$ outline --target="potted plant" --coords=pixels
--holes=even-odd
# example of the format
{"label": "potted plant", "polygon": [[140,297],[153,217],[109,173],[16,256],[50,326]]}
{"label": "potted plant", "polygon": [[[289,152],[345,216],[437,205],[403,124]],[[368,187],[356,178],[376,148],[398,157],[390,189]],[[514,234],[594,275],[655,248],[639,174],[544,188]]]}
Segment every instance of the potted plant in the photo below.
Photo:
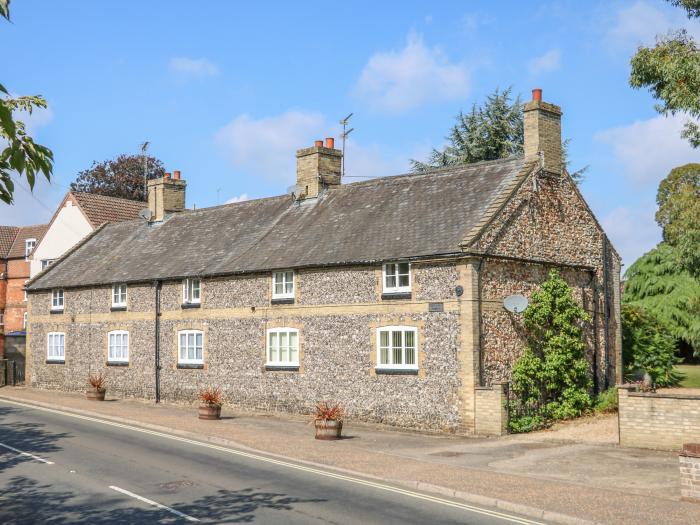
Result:
{"label": "potted plant", "polygon": [[340,440],[343,422],[343,409],[339,403],[334,404],[324,401],[316,404],[314,416],[315,432],[315,439],[328,440]]}
{"label": "potted plant", "polygon": [[86,394],[88,400],[99,401],[104,401],[105,397],[106,389],[106,376],[101,372],[94,374],[90,374],[88,378],[89,387]]}
{"label": "potted plant", "polygon": [[199,407],[199,419],[210,420],[218,420],[221,416],[221,407],[223,403],[221,392],[219,388],[211,387],[207,387],[200,390],[198,396],[201,403]]}

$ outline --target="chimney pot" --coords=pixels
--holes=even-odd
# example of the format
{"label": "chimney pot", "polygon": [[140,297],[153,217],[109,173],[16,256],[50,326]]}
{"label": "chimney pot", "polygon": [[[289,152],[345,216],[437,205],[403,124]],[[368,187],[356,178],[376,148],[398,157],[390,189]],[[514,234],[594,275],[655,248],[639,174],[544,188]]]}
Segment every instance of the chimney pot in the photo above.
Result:
{"label": "chimney pot", "polygon": [[334,149],[334,138],[332,137],[327,137],[325,140],[325,147],[329,149]]}
{"label": "chimney pot", "polygon": [[323,141],[321,140],[316,140],[314,144],[315,147],[323,147]]}
{"label": "chimney pot", "polygon": [[171,174],[170,172],[166,172],[164,176],[165,179],[169,179],[171,178]]}
{"label": "chimney pot", "polygon": [[173,173],[173,178],[177,180],[180,180],[181,176],[181,174],[180,170],[175,170]]}
{"label": "chimney pot", "polygon": [[542,101],[542,89],[540,88],[536,88],[532,90],[532,100],[535,101]]}

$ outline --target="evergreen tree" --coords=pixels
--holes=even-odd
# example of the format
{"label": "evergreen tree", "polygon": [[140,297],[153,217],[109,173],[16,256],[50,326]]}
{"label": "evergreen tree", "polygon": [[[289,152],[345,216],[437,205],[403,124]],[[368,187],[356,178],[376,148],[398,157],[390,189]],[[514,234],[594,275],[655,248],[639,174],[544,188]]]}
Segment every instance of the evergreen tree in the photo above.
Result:
{"label": "evergreen tree", "polygon": [[592,386],[583,334],[583,323],[588,321],[589,317],[580,305],[574,300],[570,286],[562,279],[556,270],[552,270],[540,289],[532,295],[531,303],[524,313],[524,323],[527,334],[527,345],[524,353],[513,366],[512,390],[517,398],[511,407],[510,429],[517,432],[531,430],[554,420],[577,417],[591,406],[592,400],[589,392]]}
{"label": "evergreen tree", "polygon": [[[487,99],[483,106],[473,105],[469,113],[460,112],[447,137],[448,145],[441,150],[433,149],[426,162],[411,159],[411,169],[415,172],[422,172],[437,168],[463,165],[482,161],[495,160],[523,154],[524,133],[523,106],[519,96],[512,99],[511,94],[512,90],[510,87],[502,91],[497,88]],[[569,174],[573,179],[580,183],[588,166]],[[567,155],[569,139],[562,142],[563,163],[568,166]]]}
{"label": "evergreen tree", "polygon": [[623,297],[624,303],[642,308],[655,318],[673,336],[693,347],[696,355],[700,355],[700,282],[681,266],[674,248],[666,243],[662,243],[645,254],[632,264],[625,274],[626,279]]}

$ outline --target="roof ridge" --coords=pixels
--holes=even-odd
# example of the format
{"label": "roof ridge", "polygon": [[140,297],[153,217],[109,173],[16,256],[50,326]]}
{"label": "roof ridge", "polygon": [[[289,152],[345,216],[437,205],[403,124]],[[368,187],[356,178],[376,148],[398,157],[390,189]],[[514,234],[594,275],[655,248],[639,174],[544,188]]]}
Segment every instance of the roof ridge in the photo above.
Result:
{"label": "roof ridge", "polygon": [[94,197],[105,199],[125,201],[132,203],[136,203],[147,204],[147,201],[142,201],[135,199],[130,199],[121,197],[117,197],[108,195],[103,195],[95,193],[89,192],[81,192],[70,190],[70,193],[75,196],[80,195],[88,195]]}

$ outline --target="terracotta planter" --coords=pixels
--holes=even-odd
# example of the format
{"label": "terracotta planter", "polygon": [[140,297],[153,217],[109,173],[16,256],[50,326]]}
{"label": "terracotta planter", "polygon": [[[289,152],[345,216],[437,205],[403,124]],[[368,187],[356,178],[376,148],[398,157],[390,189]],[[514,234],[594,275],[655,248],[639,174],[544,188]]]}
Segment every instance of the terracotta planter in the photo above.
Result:
{"label": "terracotta planter", "polygon": [[86,391],[86,396],[88,400],[97,401],[104,401],[105,397],[106,389],[96,390],[98,389],[90,389]]}
{"label": "terracotta planter", "polygon": [[336,440],[340,439],[342,430],[342,420],[315,420],[315,439],[326,440]]}
{"label": "terracotta planter", "polygon": [[220,419],[221,415],[221,406],[207,405],[199,405],[199,419],[208,420],[216,420]]}

